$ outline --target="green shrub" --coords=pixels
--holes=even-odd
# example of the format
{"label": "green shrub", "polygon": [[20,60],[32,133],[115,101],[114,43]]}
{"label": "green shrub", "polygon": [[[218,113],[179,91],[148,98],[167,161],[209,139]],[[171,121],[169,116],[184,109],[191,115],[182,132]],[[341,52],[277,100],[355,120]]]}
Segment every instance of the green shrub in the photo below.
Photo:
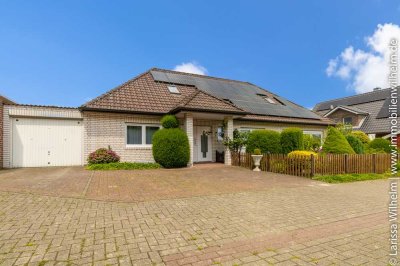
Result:
{"label": "green shrub", "polygon": [[242,148],[246,146],[249,133],[247,132],[241,132],[237,129],[234,129],[233,134],[233,139],[228,138],[230,137],[225,137],[224,140],[224,146],[226,146],[231,152],[236,153],[241,152]]}
{"label": "green shrub", "polygon": [[260,149],[256,148],[256,150],[255,148],[253,154],[256,155],[261,155],[262,154]]}
{"label": "green shrub", "polygon": [[356,153],[354,151],[342,133],[337,129],[333,127],[328,127],[327,134],[327,136],[323,145],[322,151],[325,153],[340,154],[352,154]]}
{"label": "green shrub", "polygon": [[378,174],[370,173],[368,174],[347,174],[327,175],[316,175],[313,179],[329,183],[343,183],[361,181],[369,180],[386,179],[391,175],[389,174]]}
{"label": "green shrub", "polygon": [[279,153],[281,152],[280,143],[280,133],[272,130],[255,130],[251,132],[250,132],[248,137],[246,149],[246,152],[251,153],[257,148],[261,150],[262,153]]}
{"label": "green shrub", "polygon": [[120,157],[113,151],[109,148],[109,149],[104,148],[100,148],[95,151],[89,154],[88,160],[88,164],[106,164],[111,163],[118,162],[120,161]]}
{"label": "green shrub", "polygon": [[171,128],[169,129],[162,129],[157,131],[153,136],[153,145],[152,149],[154,158],[157,163],[166,168],[173,168],[186,167],[189,161],[190,155],[190,151],[188,137],[184,131],[178,128]]}
{"label": "green shrub", "polygon": [[319,138],[312,135],[305,134],[303,137],[304,150],[312,151],[316,151],[320,148],[321,144],[321,140]]}
{"label": "green shrub", "polygon": [[369,150],[370,149],[373,149],[379,151],[383,151],[387,153],[390,153],[392,148],[391,149],[391,144],[389,140],[380,138],[375,138],[375,139],[371,141],[368,145]]}
{"label": "green shrub", "polygon": [[347,135],[346,138],[348,142],[355,152],[355,153],[359,154],[363,154],[364,152],[364,146],[360,139],[355,136],[350,134],[351,135]]}
{"label": "green shrub", "polygon": [[368,144],[370,141],[370,140],[367,134],[361,131],[352,131],[351,134],[352,135],[356,137],[364,144]]}
{"label": "green shrub", "polygon": [[165,115],[161,120],[161,124],[163,128],[167,129],[172,128],[178,128],[179,126],[179,122],[175,116],[173,115]]}
{"label": "green shrub", "polygon": [[314,157],[318,156],[318,154],[314,152],[310,151],[295,150],[297,151],[293,151],[288,154],[289,159],[290,158],[297,157],[303,157],[308,158],[312,156],[310,155],[314,155]]}
{"label": "green shrub", "polygon": [[281,133],[281,146],[282,152],[286,154],[292,151],[297,150],[302,150],[304,149],[303,138],[303,132],[300,128],[296,128],[292,127],[294,128],[288,128],[284,129]]}
{"label": "green shrub", "polygon": [[161,167],[159,164],[155,163],[145,163],[125,162],[116,162],[118,163],[98,164],[92,164],[87,166],[86,169],[91,170],[134,170],[153,169],[157,169]]}

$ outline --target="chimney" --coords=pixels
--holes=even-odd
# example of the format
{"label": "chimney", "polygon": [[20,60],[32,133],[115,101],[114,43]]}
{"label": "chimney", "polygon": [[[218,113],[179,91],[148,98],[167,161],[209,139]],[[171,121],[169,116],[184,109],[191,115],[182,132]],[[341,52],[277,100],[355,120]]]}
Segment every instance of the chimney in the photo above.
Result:
{"label": "chimney", "polygon": [[373,91],[377,91],[382,89],[379,87],[377,87],[373,89]]}

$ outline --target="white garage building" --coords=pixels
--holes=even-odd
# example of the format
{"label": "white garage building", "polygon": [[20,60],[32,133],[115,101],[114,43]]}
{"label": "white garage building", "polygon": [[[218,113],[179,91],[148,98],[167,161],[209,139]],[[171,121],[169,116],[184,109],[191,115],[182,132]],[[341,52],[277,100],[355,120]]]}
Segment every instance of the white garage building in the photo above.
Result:
{"label": "white garage building", "polygon": [[7,168],[24,167],[63,166],[84,165],[83,150],[83,122],[81,113],[78,109],[72,108],[49,107],[25,105],[5,105],[3,115],[3,126],[4,132],[3,141],[4,145],[3,150],[4,156],[3,167]]}

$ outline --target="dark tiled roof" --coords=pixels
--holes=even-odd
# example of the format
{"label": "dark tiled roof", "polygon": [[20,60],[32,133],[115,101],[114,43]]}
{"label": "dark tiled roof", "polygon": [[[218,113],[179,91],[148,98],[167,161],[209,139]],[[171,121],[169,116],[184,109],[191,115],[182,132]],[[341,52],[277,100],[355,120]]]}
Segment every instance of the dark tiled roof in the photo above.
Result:
{"label": "dark tiled roof", "polygon": [[[155,113],[159,114],[172,113],[183,110],[210,112],[229,113],[244,115],[251,113],[240,105],[237,101],[233,102],[219,94],[209,90],[204,90],[196,85],[187,82],[188,78],[193,77],[222,82],[218,84],[225,88],[234,83],[240,90],[246,88],[246,86],[253,86],[257,92],[261,92],[266,95],[274,98],[283,103],[282,108],[287,109],[283,115],[274,117],[272,116],[260,115],[248,116],[247,119],[260,119],[264,117],[265,121],[273,121],[296,122],[319,124],[332,124],[333,122],[320,116],[313,112],[269,92],[261,89],[249,83],[218,78],[159,69],[153,69],[142,74],[137,77],[82,105],[80,109],[87,110],[145,113]],[[166,81],[155,80],[153,75],[154,71],[165,73],[173,73],[178,75],[183,81],[179,82],[173,81],[166,82]],[[290,113],[295,110],[306,113],[305,117],[290,117]],[[167,88],[172,85],[176,86],[180,94],[170,93]],[[277,105],[268,103],[258,95],[256,99],[260,98],[266,106],[272,109]]]}
{"label": "dark tiled roof", "polygon": [[389,87],[388,89],[384,89],[362,94],[352,96],[328,101],[317,104],[314,108],[315,111],[321,115],[327,114],[330,110],[331,106],[334,108],[338,106],[342,106],[347,109],[356,110],[361,114],[363,112],[368,114],[366,118],[360,128],[364,132],[369,134],[384,133],[390,132],[390,120],[388,117],[389,112],[388,107],[390,100],[391,93],[391,89]]}
{"label": "dark tiled roof", "polygon": [[[151,113],[157,113],[162,114],[167,113],[179,107],[182,108],[186,107],[190,108],[207,109],[219,111],[227,110],[231,112],[244,113],[242,110],[228,103],[199,91],[196,87],[184,85],[175,85],[180,93],[178,94],[170,93],[168,89],[169,84],[155,81],[149,72],[147,72],[139,76],[96,98],[88,102],[81,106],[82,109],[112,110],[119,111]],[[202,99],[202,105],[199,104],[199,99]]]}
{"label": "dark tiled roof", "polygon": [[352,96],[325,101],[317,104],[314,108],[315,111],[319,111],[328,110],[332,107],[334,108],[339,105],[348,106],[350,106],[364,103],[382,100],[384,100],[390,96],[390,92],[391,90],[392,89],[389,88],[385,89],[377,90],[366,93],[356,95]]}
{"label": "dark tiled roof", "polygon": [[11,104],[9,105],[17,104],[15,102],[6,97],[2,95],[0,95],[0,102],[2,102],[4,104]]}
{"label": "dark tiled roof", "polygon": [[319,120],[312,119],[292,118],[284,117],[270,116],[256,115],[250,114],[243,117],[239,118],[239,120],[258,121],[272,122],[283,123],[294,123],[303,124],[324,125],[333,125],[336,123],[331,120],[332,119],[326,118],[322,118]]}
{"label": "dark tiled roof", "polygon": [[340,108],[345,110],[350,111],[357,114],[367,114],[369,113],[365,111],[358,108],[354,106],[346,106],[340,105],[338,106],[334,109],[332,111],[336,109],[336,108]]}
{"label": "dark tiled roof", "polygon": [[[281,97],[250,83],[205,76],[190,74],[180,72],[158,69],[154,69],[150,71],[154,79],[163,82],[177,84],[192,85],[205,92],[221,99],[227,99],[238,107],[252,114],[302,118],[315,119],[320,119],[319,116],[307,109],[291,102]],[[271,103],[266,100],[266,97],[271,99],[276,103]]]}

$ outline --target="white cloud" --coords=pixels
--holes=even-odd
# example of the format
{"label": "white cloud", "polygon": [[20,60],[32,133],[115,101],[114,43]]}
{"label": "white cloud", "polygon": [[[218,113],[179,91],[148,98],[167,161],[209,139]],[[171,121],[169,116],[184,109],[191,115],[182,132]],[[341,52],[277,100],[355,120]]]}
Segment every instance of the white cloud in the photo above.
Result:
{"label": "white cloud", "polygon": [[174,70],[177,71],[189,73],[202,75],[206,75],[208,73],[207,69],[196,62],[194,61],[191,62],[183,63],[175,66]]}
{"label": "white cloud", "polygon": [[391,39],[396,38],[400,43],[400,26],[395,24],[379,24],[372,36],[365,37],[365,41],[367,46],[367,51],[359,49],[355,50],[353,46],[350,46],[343,51],[339,56],[329,61],[326,70],[326,74],[330,77],[337,77],[348,82],[348,86],[353,89],[358,93],[362,93],[371,91],[376,87],[389,87],[388,77],[389,73],[389,60],[391,52],[389,49],[389,43]]}

